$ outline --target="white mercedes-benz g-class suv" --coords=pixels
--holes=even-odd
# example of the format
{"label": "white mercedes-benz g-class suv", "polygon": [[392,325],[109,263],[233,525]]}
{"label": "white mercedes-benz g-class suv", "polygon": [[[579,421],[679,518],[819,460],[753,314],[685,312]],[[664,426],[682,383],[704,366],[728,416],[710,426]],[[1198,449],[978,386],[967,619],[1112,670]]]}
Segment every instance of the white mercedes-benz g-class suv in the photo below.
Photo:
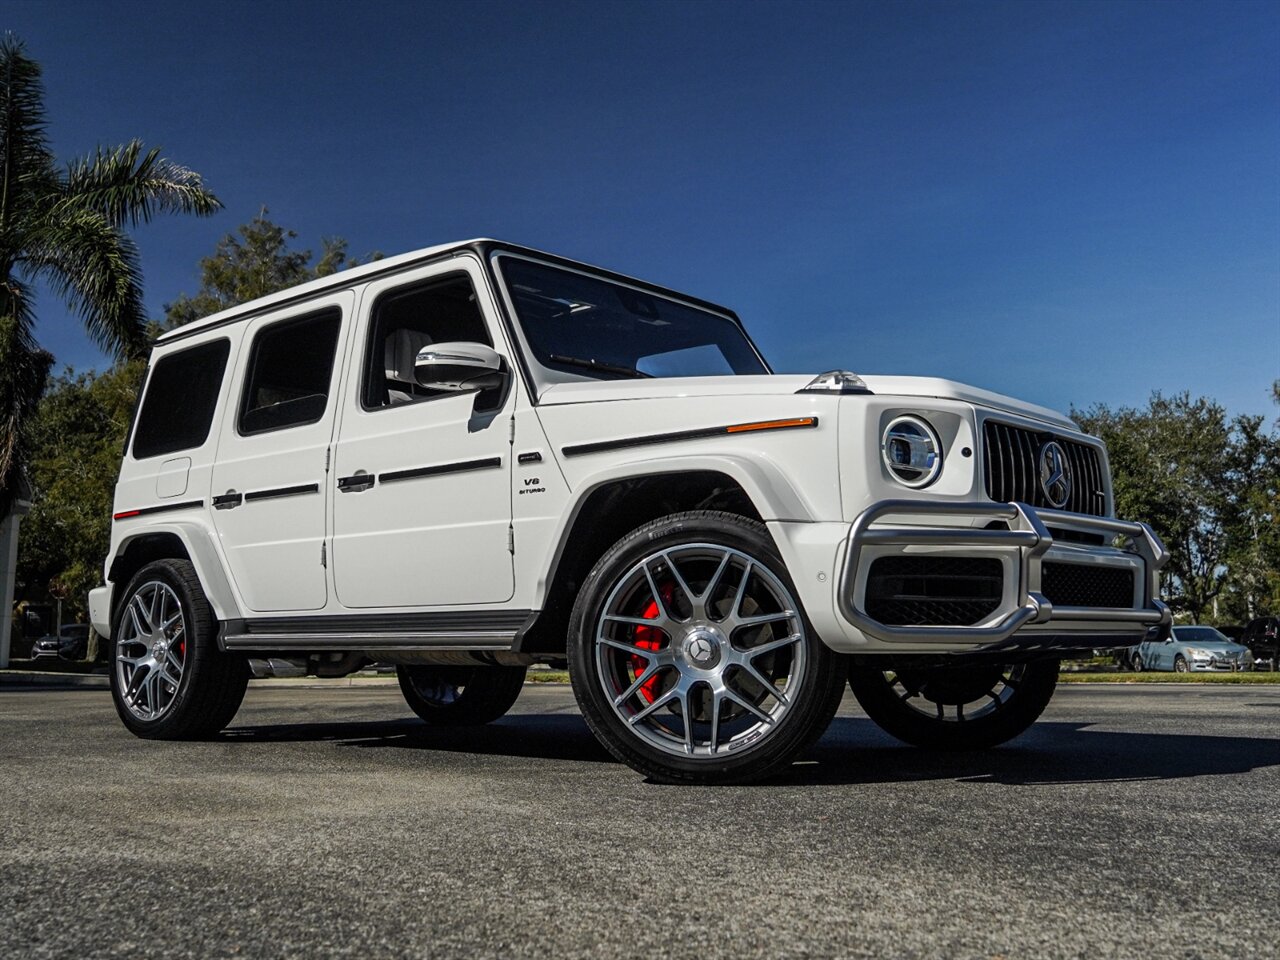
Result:
{"label": "white mercedes-benz g-class suv", "polygon": [[984,748],[1018,735],[1040,715],[1055,687],[1060,658],[1096,648],[1127,647],[1168,629],[1170,615],[1156,594],[1166,550],[1146,525],[1114,519],[1106,449],[1060,414],[949,381],[833,372],[815,376],[774,375],[732,311],[649,283],[509,244],[480,240],[439,246],[369,264],[245,304],[169,332],[157,340],[117,485],[106,584],[90,594],[93,628],[111,640],[112,692],[123,723],[142,738],[210,736],[232,721],[251,675],[344,675],[374,662],[396,664],[407,704],[428,723],[462,725],[494,721],[513,705],[531,663],[566,663],[585,720],[609,751],[649,777],[678,783],[761,779],[785,766],[828,727],[847,681],[870,718],[904,742],[946,748]]}

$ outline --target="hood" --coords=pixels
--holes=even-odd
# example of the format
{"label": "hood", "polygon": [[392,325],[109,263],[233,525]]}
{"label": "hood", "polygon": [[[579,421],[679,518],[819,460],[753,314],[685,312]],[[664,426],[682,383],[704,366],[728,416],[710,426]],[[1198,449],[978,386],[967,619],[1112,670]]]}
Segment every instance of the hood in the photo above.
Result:
{"label": "hood", "polygon": [[[539,402],[553,405],[681,397],[731,396],[747,394],[757,396],[794,394],[812,381],[814,375],[775,374],[769,375],[609,380],[587,380],[553,385],[542,392]],[[975,387],[943,379],[922,377],[866,375],[862,377],[871,392],[878,396],[896,396],[956,400],[1039,420],[1060,428],[1078,429],[1074,422],[1058,412]]]}

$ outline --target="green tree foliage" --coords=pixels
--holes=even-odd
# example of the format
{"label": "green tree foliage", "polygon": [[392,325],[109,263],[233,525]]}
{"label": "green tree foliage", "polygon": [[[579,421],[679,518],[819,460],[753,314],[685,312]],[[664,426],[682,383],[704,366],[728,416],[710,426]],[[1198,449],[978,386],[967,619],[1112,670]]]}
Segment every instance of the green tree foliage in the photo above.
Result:
{"label": "green tree foliage", "polygon": [[1265,431],[1262,417],[1240,416],[1230,420],[1221,406],[1205,398],[1192,399],[1186,392],[1169,398],[1156,392],[1145,409],[1095,407],[1074,414],[1084,429],[1107,442],[1118,515],[1148,522],[1164,540],[1172,556],[1166,575],[1166,592],[1172,606],[1197,621],[1214,612],[1219,620],[1239,620],[1276,605],[1280,570],[1280,431]]}
{"label": "green tree foliage", "polygon": [[[102,562],[108,551],[113,492],[129,422],[145,373],[145,359],[123,360],[103,374],[66,372],[53,380],[30,420],[30,477],[35,506],[20,528],[17,599],[42,599],[47,592],[63,596],[72,613],[83,610],[88,590],[101,582]],[[321,256],[314,263],[311,251],[291,251],[289,242],[297,236],[267,219],[265,207],[257,217],[220,241],[213,255],[201,261],[202,286],[194,297],[181,297],[165,309],[171,326],[355,265],[342,239],[325,239]]]}
{"label": "green tree foliage", "polygon": [[[358,265],[359,261],[348,256],[346,240],[339,238],[323,238],[320,258],[313,264],[311,250],[292,251],[289,244],[297,235],[269,220],[264,206],[254,219],[221,239],[212,255],[200,262],[201,287],[194,296],[181,295],[173,303],[166,305],[166,326],[172,328],[268,294]],[[375,253],[370,259],[378,259],[382,255]]]}
{"label": "green tree foliage", "polygon": [[158,213],[212,214],[222,206],[194,172],[162,158],[136,140],[122,146],[103,148],[60,169],[48,144],[41,69],[11,34],[0,40],[0,516],[7,512],[26,454],[29,419],[39,401],[52,359],[34,341],[33,283],[43,282],[77,311],[91,339],[119,359],[140,356],[145,346],[145,316],[137,251],[124,228],[147,222]]}
{"label": "green tree foliage", "polygon": [[102,582],[102,562],[108,551],[114,486],[118,474],[123,443],[145,368],[143,359],[119,363],[104,374],[73,374],[70,370],[54,379],[31,420],[29,478],[35,496],[33,508],[20,527],[19,567],[16,599],[42,599],[46,593],[63,597],[70,605],[68,613],[83,610],[88,591]]}

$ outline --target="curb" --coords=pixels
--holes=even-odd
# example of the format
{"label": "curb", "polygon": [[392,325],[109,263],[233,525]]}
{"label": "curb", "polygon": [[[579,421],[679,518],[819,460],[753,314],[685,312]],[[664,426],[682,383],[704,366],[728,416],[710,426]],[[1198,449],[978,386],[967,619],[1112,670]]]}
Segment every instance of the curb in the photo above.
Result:
{"label": "curb", "polygon": [[67,689],[73,688],[109,689],[110,678],[103,674],[88,674],[2,670],[0,674],[0,689],[15,688]]}

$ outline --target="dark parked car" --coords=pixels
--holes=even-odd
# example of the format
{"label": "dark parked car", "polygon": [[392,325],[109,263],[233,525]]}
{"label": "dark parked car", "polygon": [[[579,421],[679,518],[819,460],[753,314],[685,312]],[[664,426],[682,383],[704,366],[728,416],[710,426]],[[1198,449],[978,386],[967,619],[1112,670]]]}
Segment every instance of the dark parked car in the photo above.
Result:
{"label": "dark parked car", "polygon": [[62,627],[59,634],[45,636],[36,641],[32,649],[32,659],[48,659],[81,660],[86,656],[89,631],[89,624],[69,624]]}
{"label": "dark parked car", "polygon": [[1272,616],[1251,620],[1239,641],[1250,649],[1254,657],[1257,668],[1275,670],[1280,668],[1280,617]]}

